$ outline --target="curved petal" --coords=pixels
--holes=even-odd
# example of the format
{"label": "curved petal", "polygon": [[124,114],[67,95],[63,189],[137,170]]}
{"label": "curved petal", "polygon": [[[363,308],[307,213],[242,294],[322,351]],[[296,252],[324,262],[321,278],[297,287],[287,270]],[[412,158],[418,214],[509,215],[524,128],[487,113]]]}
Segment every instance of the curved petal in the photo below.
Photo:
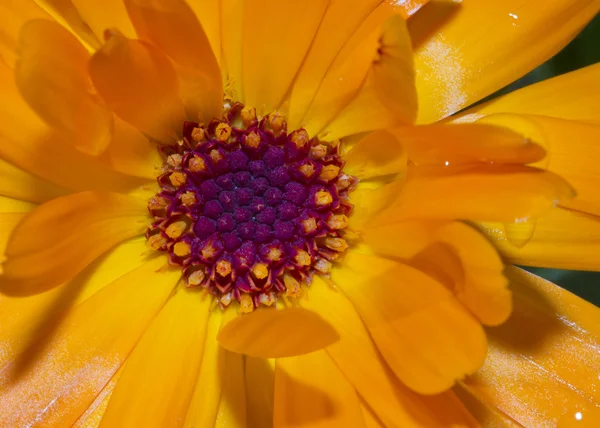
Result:
{"label": "curved petal", "polygon": [[[226,19],[222,19],[221,11],[223,0],[187,0],[188,4],[195,14],[199,21],[208,39],[217,62],[220,62],[221,58],[221,43],[222,21],[226,21]],[[228,26],[227,31],[231,28]]]}
{"label": "curved petal", "polygon": [[343,158],[345,162],[344,168],[344,172],[356,177],[361,180],[390,175],[395,175],[405,171],[407,163],[406,155],[399,140],[392,133],[382,130],[373,132],[368,134],[352,147],[348,153],[344,154]]}
{"label": "curved petal", "polygon": [[417,111],[417,97],[414,80],[413,58],[410,39],[405,22],[400,15],[392,15],[384,22],[378,53],[361,89],[356,96],[322,132],[323,139],[331,140],[358,133],[397,126],[401,124],[413,124],[416,117]]}
{"label": "curved petal", "polygon": [[[202,296],[196,291],[180,287],[175,294],[170,298],[150,325],[128,358],[103,416],[100,427],[129,426],[159,427],[168,425],[170,421],[181,420],[185,417],[201,361],[211,300],[210,296]],[[151,377],[147,373],[155,373]]]}
{"label": "curved petal", "polygon": [[[339,339],[337,332],[316,313],[299,308],[289,308],[281,310],[271,309],[263,309],[257,310],[250,314],[238,316],[221,328],[218,337],[219,344],[230,351],[257,357],[270,358],[280,358],[306,354],[324,348]],[[274,342],[272,337],[279,338]]]}
{"label": "curved petal", "polygon": [[463,426],[473,426],[472,419],[462,406],[453,393],[447,392],[432,396],[426,396],[415,393],[397,381],[387,368],[356,310],[344,294],[325,283],[319,277],[315,277],[310,289],[309,298],[301,302],[303,306],[321,314],[340,334],[340,340],[326,349],[326,351],[353,386],[361,397],[370,407],[384,426],[418,427],[429,426],[449,426],[456,424]]}
{"label": "curved petal", "polygon": [[233,352],[223,351],[223,374],[221,378],[221,394],[217,410],[217,415],[214,424],[215,428],[243,427],[248,426],[246,420],[247,408],[245,388],[240,387],[240,380],[243,380],[244,374],[244,356]]}
{"label": "curved petal", "polygon": [[592,88],[596,87],[600,78],[600,63],[586,67],[530,85],[471,108],[451,118],[457,121],[472,121],[491,114],[502,113],[534,114],[572,120],[600,122],[600,99]]}
{"label": "curved petal", "polygon": [[188,117],[194,121],[199,120],[199,115],[207,122],[214,118],[220,118],[223,105],[223,100],[221,74],[217,60],[206,35],[196,16],[190,7],[182,0],[124,0],[130,17],[140,39],[149,41],[156,45],[179,65],[178,73],[181,81],[180,93],[184,103]]}
{"label": "curved petal", "polygon": [[275,368],[275,395],[273,421],[274,428],[295,427],[364,427],[359,400],[355,390],[325,351],[321,350],[310,354],[292,358],[278,359]]}
{"label": "curved petal", "polygon": [[273,426],[274,403],[275,359],[270,359],[258,358],[246,356],[245,361],[244,372],[245,388],[247,404],[246,409],[247,424],[251,427],[263,427],[267,428]]}
{"label": "curved petal", "polygon": [[18,47],[18,38],[21,28],[26,22],[36,19],[42,19],[53,20],[48,14],[33,1],[19,1],[17,2],[10,2],[10,4],[3,2],[0,6],[0,61],[11,67],[15,65],[18,55],[17,51]]}
{"label": "curved petal", "polygon": [[102,40],[106,30],[112,29],[116,29],[127,37],[135,38],[135,31],[129,19],[123,0],[103,0],[101,8],[95,0],[71,0],[76,9],[83,20],[90,28],[96,36],[98,40]]}
{"label": "curved petal", "polygon": [[89,65],[91,78],[99,93],[110,108],[123,119],[161,142],[173,144],[181,130],[184,118],[183,107],[179,95],[177,76],[171,63],[165,55],[153,46],[142,41],[130,40],[119,34],[110,31],[107,41],[92,57]]}
{"label": "curved petal", "polygon": [[18,358],[5,367],[0,373],[0,404],[3,410],[0,414],[0,426],[24,426],[34,421],[47,426],[68,426],[77,420],[122,364],[143,332],[167,299],[180,275],[178,271],[156,271],[165,261],[157,258],[122,276],[87,300],[69,311],[53,334],[37,341]]}
{"label": "curved petal", "polygon": [[479,165],[481,166],[415,167],[410,170],[406,181],[398,199],[392,207],[383,212],[377,220],[381,224],[417,218],[440,219],[458,219],[482,221],[500,221],[511,222],[540,215],[558,203],[573,196],[573,191],[565,181],[557,175],[543,170],[519,165]]}
{"label": "curved petal", "polygon": [[479,224],[480,229],[492,240],[495,246],[507,261],[519,265],[560,269],[587,270],[600,271],[600,255],[597,250],[600,240],[600,217],[560,208],[550,210],[534,221],[518,225],[505,225],[497,223],[487,223]]}
{"label": "curved petal", "polygon": [[71,0],[33,0],[49,14],[59,23],[72,31],[90,51],[97,48],[100,44],[99,40],[81,16]]}
{"label": "curved petal", "polygon": [[570,293],[534,275],[516,268],[509,268],[507,272],[515,295],[515,309],[509,321],[500,327],[489,330],[490,348],[484,367],[476,374],[466,379],[463,385],[482,403],[507,415],[514,421],[524,426],[541,426],[548,423],[554,426],[594,426],[600,423],[600,380],[597,375],[600,364],[600,309]]}
{"label": "curved petal", "polygon": [[328,4],[328,0],[305,0],[301,2],[274,2],[270,0],[254,0],[247,3],[244,9],[243,24],[243,39],[242,60],[244,100],[247,105],[263,108],[268,112],[280,106],[310,46]]}
{"label": "curved petal", "polygon": [[[344,261],[344,267],[333,271],[332,278],[335,283],[350,299],[361,316],[379,350],[393,371],[404,384],[418,393],[431,394],[443,392],[452,386],[454,381],[476,371],[483,363],[487,346],[484,332],[480,325],[462,306],[442,284],[421,272],[409,266],[377,257],[362,255],[354,251],[349,251]],[[445,358],[438,358],[442,353]]]}
{"label": "curved petal", "polygon": [[48,125],[64,133],[65,139],[71,142],[79,150],[90,155],[97,155],[103,152],[110,141],[113,129],[112,113],[101,103],[97,95],[93,94],[87,69],[89,54],[77,40],[65,29],[58,24],[44,20],[34,20],[23,26],[19,39],[19,51],[20,55],[15,72],[15,81],[23,97]]}
{"label": "curved petal", "polygon": [[[430,31],[426,36],[413,33],[416,45],[415,66],[417,73],[417,89],[419,96],[419,123],[430,123],[456,112],[505,86],[528,72],[562,49],[600,9],[600,2],[596,0],[557,0],[547,4],[541,9],[537,3],[520,0],[509,0],[488,2],[465,0],[460,3],[453,2],[453,9],[439,27],[433,31],[425,26],[428,22],[428,14],[436,14],[441,2],[431,2],[422,9],[411,25],[418,30]],[[510,61],[510,67],[500,66]]]}
{"label": "curved petal", "polygon": [[522,164],[531,163],[542,159],[546,154],[543,148],[518,133],[503,127],[478,123],[476,124],[459,124],[451,125],[437,124],[396,128],[392,131],[406,150],[408,158],[416,165],[452,165],[486,163],[509,163]]}
{"label": "curved petal", "polygon": [[0,278],[0,287],[4,293],[17,294],[31,294],[52,288],[71,279],[86,266],[109,249],[124,240],[143,233],[147,223],[147,213],[142,200],[116,194],[87,192],[83,192],[55,199],[42,205],[25,217],[12,233],[7,245],[6,260],[3,265],[3,274]]}
{"label": "curved petal", "polygon": [[41,203],[62,195],[68,193],[68,191],[30,174],[11,164],[1,159],[0,160],[0,195],[32,202]]}
{"label": "curved petal", "polygon": [[585,212],[600,215],[600,197],[597,190],[600,179],[600,171],[597,164],[597,160],[600,156],[600,125],[541,116],[527,115],[498,114],[485,117],[480,121],[495,123],[511,128],[536,141],[543,145],[547,152],[547,157],[535,165],[548,170],[564,178],[575,189],[576,195],[573,199],[561,202],[562,206]]}
{"label": "curved petal", "polygon": [[122,366],[113,376],[110,380],[98,394],[94,400],[72,426],[72,428],[98,428],[111,396],[122,371]]}

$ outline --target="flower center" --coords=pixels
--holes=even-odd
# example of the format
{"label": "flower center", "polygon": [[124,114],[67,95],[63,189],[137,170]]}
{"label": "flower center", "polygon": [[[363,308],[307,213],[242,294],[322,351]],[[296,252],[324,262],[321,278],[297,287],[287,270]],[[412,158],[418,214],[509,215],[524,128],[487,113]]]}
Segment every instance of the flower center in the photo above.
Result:
{"label": "flower center", "polygon": [[226,308],[234,300],[239,301],[241,312],[250,312],[261,305],[273,305],[278,298],[297,297],[316,273],[328,275],[333,262],[349,246],[340,233],[346,228],[352,208],[347,196],[358,180],[342,173],[343,162],[338,152],[339,144],[325,143],[310,137],[303,128],[289,133],[283,115],[277,111],[259,119],[255,110],[237,103],[228,108],[223,119],[213,120],[206,126],[191,122],[184,122],[182,141],[177,145],[160,147],[165,162],[158,180],[161,191],[149,200],[148,208],[154,219],[146,234],[149,244],[156,250],[168,252],[169,262],[182,267],[185,282],[188,287],[204,286]]}

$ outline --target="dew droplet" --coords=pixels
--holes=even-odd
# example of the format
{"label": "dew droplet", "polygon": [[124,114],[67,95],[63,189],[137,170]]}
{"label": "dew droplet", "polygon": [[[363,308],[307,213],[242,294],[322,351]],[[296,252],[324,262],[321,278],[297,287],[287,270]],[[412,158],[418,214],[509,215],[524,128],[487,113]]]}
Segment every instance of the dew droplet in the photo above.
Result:
{"label": "dew droplet", "polygon": [[512,223],[508,223],[504,224],[505,234],[508,241],[514,246],[518,248],[522,248],[530,241],[533,236],[537,222],[537,220],[533,219],[527,219],[525,220],[519,221]]}

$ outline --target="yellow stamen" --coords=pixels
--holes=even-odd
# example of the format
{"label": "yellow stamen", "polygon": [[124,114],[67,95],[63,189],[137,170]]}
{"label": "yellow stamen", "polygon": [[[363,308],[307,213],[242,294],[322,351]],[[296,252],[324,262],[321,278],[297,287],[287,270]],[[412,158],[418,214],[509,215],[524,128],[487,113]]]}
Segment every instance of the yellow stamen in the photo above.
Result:
{"label": "yellow stamen", "polygon": [[295,278],[288,274],[285,274],[283,277],[284,284],[286,288],[286,295],[290,297],[297,297],[300,291],[300,284]]}
{"label": "yellow stamen", "polygon": [[302,129],[301,129],[294,131],[290,136],[290,141],[298,148],[304,147],[309,141],[309,136],[306,130]]}
{"label": "yellow stamen", "polygon": [[345,174],[342,174],[338,179],[336,183],[336,187],[340,190],[343,190],[349,187],[352,183],[351,177]]}
{"label": "yellow stamen", "polygon": [[173,253],[178,257],[183,258],[189,256],[191,253],[191,249],[190,245],[186,242],[182,241],[178,241],[173,247]]}
{"label": "yellow stamen", "polygon": [[271,130],[275,136],[278,136],[284,129],[286,125],[285,117],[283,113],[279,112],[271,112],[267,117],[266,124],[266,128]]}
{"label": "yellow stamen", "polygon": [[185,185],[186,181],[186,175],[180,171],[176,171],[169,175],[169,180],[172,185],[177,188],[182,186]]}
{"label": "yellow stamen", "polygon": [[306,178],[310,178],[315,173],[315,169],[313,165],[309,163],[308,163],[300,166],[298,169]]}
{"label": "yellow stamen", "polygon": [[247,127],[251,125],[254,121],[256,121],[257,116],[256,115],[256,109],[254,108],[244,107],[240,113],[242,121],[242,122],[246,128]]}
{"label": "yellow stamen", "polygon": [[252,272],[254,276],[258,279],[262,279],[266,278],[269,274],[268,266],[266,264],[262,263],[256,263],[252,268]]}
{"label": "yellow stamen", "polygon": [[223,159],[223,157],[221,153],[217,150],[212,150],[209,154],[215,164],[216,163],[221,160]]}
{"label": "yellow stamen", "polygon": [[273,305],[276,301],[275,294],[273,293],[263,293],[259,295],[259,302],[264,305],[269,307]]}
{"label": "yellow stamen", "polygon": [[212,242],[208,242],[201,251],[203,257],[208,260],[212,258],[217,252],[217,249],[214,247]]}
{"label": "yellow stamen", "polygon": [[180,197],[181,200],[183,204],[184,205],[188,207],[192,206],[192,205],[196,204],[197,200],[195,195],[193,191],[188,191],[183,193]]}
{"label": "yellow stamen", "polygon": [[205,161],[202,157],[195,155],[189,160],[188,164],[188,168],[193,172],[203,172],[207,170],[206,162]]}
{"label": "yellow stamen", "polygon": [[173,239],[176,239],[180,237],[186,230],[188,226],[188,223],[182,220],[178,221],[176,221],[172,223],[167,227],[165,232],[167,236]]}
{"label": "yellow stamen", "polygon": [[170,155],[167,158],[167,164],[173,168],[177,168],[177,167],[181,166],[182,160],[182,155],[177,153]]}
{"label": "yellow stamen", "polygon": [[298,250],[297,255],[296,253],[295,259],[296,263],[301,266],[308,266],[310,265],[312,260],[311,257],[308,252],[307,252],[303,250]]}
{"label": "yellow stamen", "polygon": [[165,248],[167,244],[167,239],[160,233],[156,234],[148,237],[148,243],[152,248],[156,250],[160,250]]}
{"label": "yellow stamen", "polygon": [[216,128],[215,133],[217,139],[222,142],[226,142],[230,138],[231,134],[232,131],[230,126],[226,123],[223,122],[218,124]]}
{"label": "yellow stamen", "polygon": [[347,243],[344,239],[340,238],[335,238],[327,237],[325,240],[325,245],[329,248],[336,251],[341,252],[345,251],[348,247]]}
{"label": "yellow stamen", "polygon": [[230,262],[226,260],[219,260],[216,265],[216,271],[221,277],[225,277],[231,273],[232,271],[232,267]]}
{"label": "yellow stamen", "polygon": [[327,148],[324,144],[319,144],[312,147],[311,146],[310,152],[310,156],[314,159],[319,160],[323,158],[327,155]]}
{"label": "yellow stamen", "polygon": [[148,210],[150,211],[154,211],[161,210],[166,208],[169,202],[167,199],[161,196],[157,195],[154,195],[148,202]]}
{"label": "yellow stamen", "polygon": [[317,223],[315,218],[311,217],[308,218],[301,221],[305,234],[306,233],[310,233],[316,230],[317,228]]}
{"label": "yellow stamen", "polygon": [[331,229],[338,230],[346,228],[348,224],[348,217],[345,215],[332,215],[327,219],[327,224]]}
{"label": "yellow stamen", "polygon": [[243,144],[247,147],[256,149],[259,145],[261,140],[261,138],[257,131],[252,131],[247,135],[246,136],[243,142]]}
{"label": "yellow stamen", "polygon": [[315,202],[317,206],[325,206],[331,204],[333,200],[332,196],[328,191],[324,190],[319,190],[315,195]]}
{"label": "yellow stamen", "polygon": [[205,278],[205,274],[203,270],[199,269],[191,273],[188,277],[187,282],[187,286],[190,287],[195,287],[200,285],[204,279]]}
{"label": "yellow stamen", "polygon": [[316,270],[324,274],[327,274],[331,272],[331,268],[332,266],[331,262],[328,261],[324,259],[321,259],[317,260],[313,266],[314,266],[315,270]]}
{"label": "yellow stamen", "polygon": [[334,165],[327,165],[323,167],[319,176],[322,180],[328,181],[332,180],[338,176],[340,169],[338,166]]}
{"label": "yellow stamen", "polygon": [[231,302],[233,298],[233,297],[231,292],[224,294],[219,300],[223,306],[228,307]]}
{"label": "yellow stamen", "polygon": [[192,131],[191,135],[193,140],[198,143],[205,141],[206,138],[204,129],[197,127],[195,127]]}
{"label": "yellow stamen", "polygon": [[254,304],[252,299],[250,295],[246,294],[242,294],[240,297],[240,312],[243,313],[249,313],[253,312],[254,308]]}
{"label": "yellow stamen", "polygon": [[267,255],[267,259],[274,262],[279,261],[282,255],[282,251],[277,247],[272,247],[269,249],[269,253]]}

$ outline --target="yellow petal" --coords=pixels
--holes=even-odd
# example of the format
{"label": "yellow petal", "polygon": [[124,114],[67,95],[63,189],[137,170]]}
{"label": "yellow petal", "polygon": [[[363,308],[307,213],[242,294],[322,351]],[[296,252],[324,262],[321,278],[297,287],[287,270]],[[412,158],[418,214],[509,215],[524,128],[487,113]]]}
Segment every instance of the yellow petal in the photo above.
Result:
{"label": "yellow petal", "polygon": [[0,159],[0,194],[6,196],[23,200],[40,203],[59,196],[64,195],[67,191],[63,189],[26,172],[8,162]]}
{"label": "yellow petal", "polygon": [[110,108],[123,119],[159,141],[172,144],[181,130],[183,119],[183,106],[179,98],[177,76],[171,63],[167,57],[153,46],[144,42],[128,39],[119,34],[112,32],[107,34],[108,40],[92,57],[89,65],[91,78],[99,93]]}
{"label": "yellow petal", "polygon": [[339,337],[336,331],[317,314],[313,312],[299,308],[290,308],[282,310],[270,309],[261,309],[247,315],[240,315],[225,325],[219,332],[218,341],[225,348],[231,351],[251,356],[267,358],[278,358],[287,357],[309,353],[328,346],[336,341]]}
{"label": "yellow petal", "polygon": [[245,361],[245,388],[247,404],[246,409],[247,415],[247,424],[251,427],[269,427],[273,425],[274,402],[274,379],[275,359],[269,359],[250,357],[246,356]]}
{"label": "yellow petal", "polygon": [[295,427],[363,427],[360,405],[356,391],[324,350],[301,356],[277,360],[275,371],[275,395],[274,428]]}
{"label": "yellow petal", "polygon": [[449,165],[479,163],[509,163],[522,164],[535,162],[543,158],[545,154],[544,149],[518,133],[502,127],[485,124],[462,124],[450,125],[435,124],[413,127],[402,127],[394,129],[393,132],[406,150],[410,160],[417,165]]}
{"label": "yellow petal", "polygon": [[[424,7],[411,23],[411,29],[418,30],[412,33],[416,48],[415,61],[419,99],[419,123],[431,123],[462,109],[512,82],[536,67],[562,49],[598,11],[600,3],[595,0],[556,0],[540,9],[537,3],[518,0],[509,0],[494,2],[469,1],[459,3],[432,2]],[[430,14],[436,14],[444,6],[450,10],[446,18],[432,32]],[[510,61],[510,67],[500,66]]]}
{"label": "yellow petal", "polygon": [[596,426],[600,421],[598,409],[600,402],[600,380],[597,375],[600,364],[600,309],[570,293],[534,275],[515,268],[509,268],[507,272],[511,280],[511,287],[515,294],[515,309],[510,319],[503,326],[489,330],[490,348],[484,367],[475,375],[466,379],[465,386],[475,397],[487,406],[509,416],[511,420],[524,426]]}
{"label": "yellow petal", "polygon": [[397,381],[387,368],[362,321],[351,303],[344,294],[324,283],[319,277],[315,277],[306,300],[301,305],[319,313],[340,333],[340,340],[326,349],[334,362],[385,426],[417,427],[430,426],[449,426],[453,424],[471,425],[469,416],[451,391],[432,396],[423,396],[412,391]]}
{"label": "yellow petal", "polygon": [[72,143],[48,128],[30,108],[21,96],[14,81],[13,71],[0,62],[0,91],[3,101],[0,105],[0,156],[7,161],[28,172],[66,189],[77,190],[94,190],[127,191],[140,186],[148,182],[112,170],[102,163],[98,157],[87,155],[74,148]]}
{"label": "yellow petal", "polygon": [[396,204],[381,215],[379,221],[390,223],[405,219],[424,218],[435,219],[448,219],[452,218],[482,221],[501,221],[510,222],[540,215],[561,201],[572,197],[573,191],[563,179],[552,173],[538,169],[519,165],[480,165],[482,166],[412,167]]}
{"label": "yellow petal", "polygon": [[13,68],[18,57],[17,49],[18,47],[18,37],[22,26],[27,22],[34,19],[42,19],[53,20],[48,14],[33,1],[20,1],[16,2],[10,2],[10,4],[0,4],[1,35],[0,38],[0,63],[3,62]]}
{"label": "yellow petal", "polygon": [[243,32],[244,0],[220,0],[221,6],[221,19],[223,27],[228,29],[221,32],[222,54],[222,64],[224,85],[226,94],[237,101],[244,103],[244,92],[242,88],[243,77],[242,66],[242,55],[244,41]]}
{"label": "yellow petal", "polygon": [[244,355],[222,350],[224,354],[223,361],[223,368],[221,380],[221,395],[216,419],[214,423],[215,428],[243,427],[248,426],[246,422],[246,399],[245,388],[241,387],[240,383],[244,378]]}
{"label": "yellow petal", "polygon": [[534,114],[554,117],[571,120],[600,122],[600,100],[591,88],[596,87],[600,74],[600,64],[595,64],[583,68],[530,85],[471,108],[452,118],[461,121],[472,121],[491,114],[500,113]]}
{"label": "yellow petal", "polygon": [[42,205],[26,216],[13,232],[7,244],[6,258],[0,283],[3,292],[22,295],[39,292],[54,287],[71,279],[92,261],[117,244],[131,237],[142,234],[147,225],[147,214],[143,201],[118,194],[83,192],[55,199]]}
{"label": "yellow petal", "polygon": [[[394,12],[397,7],[393,6],[387,2],[383,2],[371,13],[362,22],[341,48],[324,76],[311,102],[305,106],[302,99],[298,100],[301,105],[295,106],[292,98],[291,113],[293,119],[296,115],[299,108],[305,108],[306,110],[299,123],[312,135],[317,134],[339,114],[341,110],[349,104],[359,91],[372,65],[378,58],[384,23]],[[296,120],[290,124],[290,129],[295,129]],[[336,23],[335,28],[339,27]]]}
{"label": "yellow petal", "polygon": [[20,212],[25,213],[30,211],[34,209],[37,205],[33,203],[23,201],[0,195],[0,213],[5,213]]}
{"label": "yellow petal", "polygon": [[244,7],[243,26],[243,45],[242,58],[244,99],[247,104],[259,108],[266,107],[266,112],[279,107],[294,78],[313,39],[328,4],[328,0],[305,0],[301,2],[274,2],[270,0],[253,0]]}
{"label": "yellow petal", "polygon": [[400,143],[396,137],[389,132],[381,130],[373,132],[368,134],[352,147],[350,151],[343,156],[345,162],[344,172],[354,176],[361,180],[383,176],[397,174],[404,172],[406,168],[407,159]]}
{"label": "yellow petal", "polygon": [[111,396],[122,371],[122,366],[113,376],[86,410],[72,426],[74,428],[98,428],[101,422],[102,417],[106,409]]}
{"label": "yellow petal", "polygon": [[166,301],[180,275],[179,271],[155,272],[165,262],[160,257],[120,278],[65,314],[61,324],[48,336],[39,337],[25,353],[5,367],[0,376],[0,405],[3,410],[0,414],[0,426],[25,426],[34,420],[45,426],[69,426],[75,422],[111,378],[130,352],[148,325]]}
{"label": "yellow petal", "polygon": [[597,191],[597,184],[600,177],[596,161],[600,155],[600,124],[593,124],[533,115],[498,114],[485,117],[482,121],[500,124],[512,128],[537,141],[544,146],[547,152],[547,157],[535,165],[560,175],[575,189],[576,195],[573,199],[561,202],[564,206],[593,214],[600,215],[600,198]]}
{"label": "yellow petal", "polygon": [[[210,315],[206,329],[206,335],[201,365],[197,376],[194,390],[190,400],[189,408],[183,426],[188,427],[198,427],[213,426],[217,417],[220,400],[222,393],[222,379],[229,376],[225,366],[231,363],[231,358],[226,359],[226,351],[217,343],[217,334],[221,325],[223,316],[218,312],[213,311]],[[205,393],[210,390],[210,394]]]}
{"label": "yellow petal", "polygon": [[[222,0],[187,0],[188,4],[195,14],[199,21],[209,41],[215,56],[218,62],[220,61],[221,51],[221,33],[222,27],[221,23],[222,19],[221,16]],[[226,31],[230,31],[229,24]]]}
{"label": "yellow petal", "polygon": [[84,20],[71,0],[33,0],[59,23],[74,33],[90,51],[97,48],[100,44],[99,40]]}
{"label": "yellow petal", "polygon": [[71,0],[81,17],[94,33],[98,40],[103,40],[105,31],[109,29],[116,29],[127,37],[135,38],[135,31],[130,21],[124,4],[122,0],[104,0],[100,8],[96,0]]}
{"label": "yellow petal", "polygon": [[93,94],[87,70],[89,54],[77,40],[65,29],[58,24],[44,20],[34,20],[23,26],[19,39],[19,49],[20,55],[15,72],[15,81],[23,97],[47,124],[63,132],[67,140],[71,141],[78,150],[93,155],[97,155],[103,152],[110,141],[113,128],[112,113],[102,105],[97,95]]}
{"label": "yellow petal", "polygon": [[185,417],[189,404],[189,398],[194,389],[196,378],[201,362],[211,298],[196,291],[181,288],[171,297],[153,321],[127,360],[102,420],[101,427],[127,426],[162,427]]}
{"label": "yellow petal", "polygon": [[528,222],[522,225],[504,225],[497,223],[484,223],[479,225],[480,229],[492,240],[495,246],[506,260],[511,263],[520,265],[561,269],[586,270],[600,271],[600,254],[596,250],[600,242],[600,217],[560,208],[549,211],[534,221]]}
{"label": "yellow petal", "polygon": [[323,132],[324,139],[330,140],[357,133],[392,127],[402,124],[410,124],[414,122],[417,112],[417,97],[414,82],[414,74],[411,43],[405,22],[400,15],[392,15],[384,24],[380,43],[379,56],[373,64],[363,86],[356,97],[349,104],[326,128]]}
{"label": "yellow petal", "polygon": [[218,63],[207,37],[194,12],[183,0],[125,0],[126,7],[139,37],[156,45],[180,67],[178,70],[181,81],[181,95],[189,118],[197,122],[199,114],[207,121],[221,116],[223,101],[221,75]]}
{"label": "yellow petal", "polygon": [[406,265],[377,257],[362,255],[351,250],[344,261],[344,267],[333,272],[332,279],[344,292],[352,302],[361,316],[379,350],[393,371],[404,384],[418,393],[431,394],[443,392],[452,386],[454,381],[476,371],[483,363],[487,346],[484,332],[480,325],[462,306],[443,285],[419,271]]}

